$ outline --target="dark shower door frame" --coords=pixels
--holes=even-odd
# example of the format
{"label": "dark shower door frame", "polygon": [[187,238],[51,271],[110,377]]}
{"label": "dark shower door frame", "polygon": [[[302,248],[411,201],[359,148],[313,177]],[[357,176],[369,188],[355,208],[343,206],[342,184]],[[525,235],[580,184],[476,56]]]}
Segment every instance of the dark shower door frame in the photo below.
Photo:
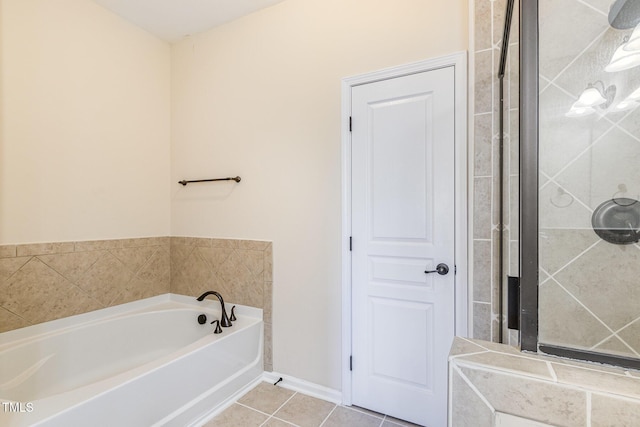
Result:
{"label": "dark shower door frame", "polygon": [[[640,369],[640,359],[539,343],[538,300],[539,266],[539,202],[538,198],[539,184],[538,179],[539,157],[539,27],[538,0],[519,0],[520,22],[519,40],[520,44],[519,118],[520,152],[519,165],[520,171],[519,202],[520,234],[519,248],[520,290],[520,343],[522,351],[537,352],[575,359],[579,359],[631,368]],[[509,22],[512,18],[508,16],[505,22]]]}

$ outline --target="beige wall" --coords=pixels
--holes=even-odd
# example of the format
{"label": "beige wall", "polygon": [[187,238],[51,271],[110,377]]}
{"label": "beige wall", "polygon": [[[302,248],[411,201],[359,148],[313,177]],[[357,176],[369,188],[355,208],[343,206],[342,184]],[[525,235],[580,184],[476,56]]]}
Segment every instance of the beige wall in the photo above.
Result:
{"label": "beige wall", "polygon": [[87,0],[0,0],[0,244],[147,236],[166,236],[169,232],[169,206],[170,46]]}
{"label": "beige wall", "polygon": [[274,271],[273,286],[274,370],[340,390],[341,294],[341,174],[340,81],[344,77],[467,49],[467,1],[453,1],[291,0],[175,44],[172,53],[172,181],[241,175],[242,183],[202,184],[184,187],[172,183],[171,235],[266,239],[273,242]]}

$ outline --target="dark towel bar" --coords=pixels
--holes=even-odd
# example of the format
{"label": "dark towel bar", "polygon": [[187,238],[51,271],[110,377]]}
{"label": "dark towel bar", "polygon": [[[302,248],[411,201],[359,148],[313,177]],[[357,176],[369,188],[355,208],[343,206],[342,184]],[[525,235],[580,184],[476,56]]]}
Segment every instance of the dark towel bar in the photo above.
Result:
{"label": "dark towel bar", "polygon": [[184,186],[185,186],[189,183],[207,182],[220,181],[234,181],[238,184],[241,180],[241,176],[237,176],[235,177],[231,177],[214,179],[192,180],[186,181],[188,180],[184,180],[177,182],[180,184]]}

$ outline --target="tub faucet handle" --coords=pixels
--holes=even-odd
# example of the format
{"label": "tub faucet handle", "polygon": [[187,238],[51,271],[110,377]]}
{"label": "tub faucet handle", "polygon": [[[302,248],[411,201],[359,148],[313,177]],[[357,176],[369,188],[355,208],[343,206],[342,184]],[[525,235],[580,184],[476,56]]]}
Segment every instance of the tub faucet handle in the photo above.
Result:
{"label": "tub faucet handle", "polygon": [[214,330],[214,334],[219,334],[223,332],[221,327],[220,326],[220,322],[219,320],[215,320],[210,323],[212,324],[216,323],[216,326]]}
{"label": "tub faucet handle", "polygon": [[235,315],[234,311],[236,307],[235,304],[233,307],[232,305],[231,313],[229,317],[229,320],[232,321],[236,321],[237,319]]}

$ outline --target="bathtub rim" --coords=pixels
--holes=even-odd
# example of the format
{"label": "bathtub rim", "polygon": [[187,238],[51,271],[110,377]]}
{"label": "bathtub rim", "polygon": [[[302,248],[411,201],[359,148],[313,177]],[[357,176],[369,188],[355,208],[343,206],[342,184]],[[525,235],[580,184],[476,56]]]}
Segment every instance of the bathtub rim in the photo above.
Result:
{"label": "bathtub rim", "polygon": [[[211,300],[197,301],[196,297],[170,293],[164,294],[97,310],[53,320],[13,330],[0,333],[0,351],[35,340],[61,333],[74,328],[86,326],[95,323],[148,311],[153,308],[160,310],[174,308],[200,308],[205,311],[219,314],[221,310],[218,300]],[[263,309],[237,304],[225,301],[225,305],[231,307],[235,304],[237,315],[263,320]]]}

